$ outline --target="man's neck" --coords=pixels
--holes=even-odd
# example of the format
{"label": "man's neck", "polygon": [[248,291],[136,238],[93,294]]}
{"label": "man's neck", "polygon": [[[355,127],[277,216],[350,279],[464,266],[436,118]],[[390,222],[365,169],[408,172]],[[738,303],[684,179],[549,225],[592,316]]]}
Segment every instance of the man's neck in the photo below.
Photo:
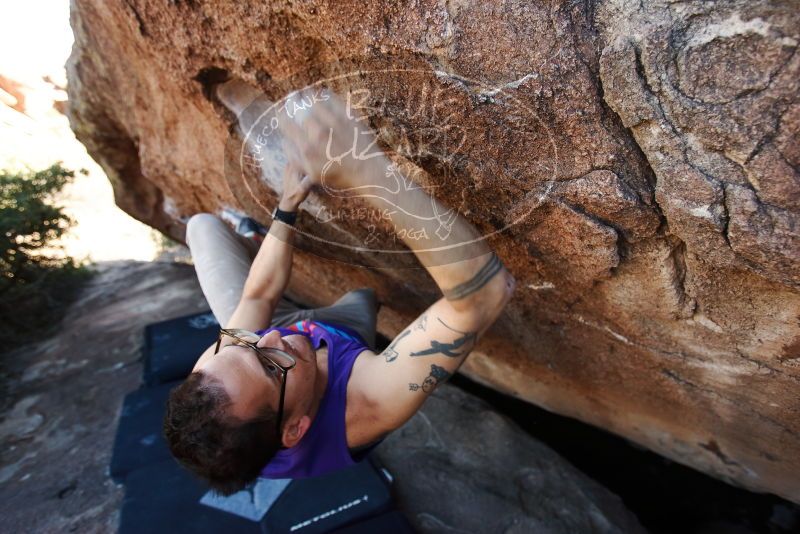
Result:
{"label": "man's neck", "polygon": [[317,371],[314,392],[314,400],[310,406],[308,415],[313,421],[317,413],[322,399],[326,391],[328,380],[328,349],[327,344],[322,343],[319,348],[315,350],[316,355]]}

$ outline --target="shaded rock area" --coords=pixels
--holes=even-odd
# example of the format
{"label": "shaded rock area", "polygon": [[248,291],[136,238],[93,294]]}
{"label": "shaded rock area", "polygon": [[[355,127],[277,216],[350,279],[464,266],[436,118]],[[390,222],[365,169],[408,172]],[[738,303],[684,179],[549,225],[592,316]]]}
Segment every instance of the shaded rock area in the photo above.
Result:
{"label": "shaded rock area", "polygon": [[[198,212],[242,211],[267,224],[278,195],[273,181],[246,169],[235,156],[242,141],[232,114],[213,98],[213,84],[237,77],[276,101],[292,90],[339,75],[334,85],[368,90],[383,103],[369,116],[384,145],[406,147],[395,156],[418,168],[441,202],[458,209],[484,233],[519,283],[513,301],[462,368],[471,378],[518,397],[609,430],[670,458],[742,486],[800,501],[800,246],[798,235],[798,182],[800,114],[797,43],[800,38],[800,13],[791,0],[725,1],[447,2],[441,1],[212,3],[157,0],[75,0],[71,16],[76,39],[69,65],[70,124],[111,178],[121,208],[180,240],[188,217]],[[393,245],[391,233],[352,216],[321,223],[318,208],[340,209],[343,203],[316,196],[298,222],[304,233],[326,239],[300,239],[290,288],[300,298],[314,305],[330,305],[342,292],[362,286],[376,287],[382,304],[378,330],[393,337],[439,295],[431,279],[408,258],[361,254],[328,243]],[[340,77],[357,69],[370,74]]]}
{"label": "shaded rock area", "polygon": [[634,515],[627,510],[620,499],[573,467],[556,453],[520,429],[509,419],[493,410],[487,403],[451,385],[445,384],[438,387],[419,412],[399,430],[388,436],[376,450],[377,456],[395,477],[395,490],[400,507],[408,511],[407,516],[418,532],[441,533],[459,532],[548,533],[602,532],[629,533],[645,532]]}
{"label": "shaded rock area", "polygon": [[450,383],[490,404],[493,411],[507,415],[524,431],[554,450],[576,468],[617,495],[637,517],[644,528],[651,534],[737,534],[794,534],[800,530],[800,506],[770,494],[757,494],[729,484],[667,459],[622,438],[576,420],[557,415],[486,387],[458,374],[451,379]]}
{"label": "shaded rock area", "polygon": [[207,306],[191,266],[174,263],[108,262],[98,264],[98,273],[78,301],[68,312],[56,336],[2,355],[2,417],[0,425],[0,445],[3,451],[0,473],[0,509],[4,532],[112,532],[116,530],[123,491],[108,477],[108,467],[123,397],[140,386],[142,373],[141,358],[144,325],[205,310]]}

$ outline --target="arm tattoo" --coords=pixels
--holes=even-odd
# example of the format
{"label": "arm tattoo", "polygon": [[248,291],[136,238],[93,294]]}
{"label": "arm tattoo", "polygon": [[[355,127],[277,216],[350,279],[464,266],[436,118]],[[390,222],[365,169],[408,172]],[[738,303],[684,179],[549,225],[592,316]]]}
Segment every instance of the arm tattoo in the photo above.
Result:
{"label": "arm tattoo", "polygon": [[427,326],[427,312],[419,318],[417,324],[407,329],[403,332],[394,340],[390,346],[383,351],[387,363],[393,362],[399,355],[396,349],[397,345],[402,338],[411,333],[412,330],[421,330],[425,331]]}
{"label": "arm tattoo", "polygon": [[504,266],[495,253],[492,253],[488,262],[469,280],[450,289],[443,290],[443,294],[447,300],[458,300],[464,298],[480,289],[488,283]]}
{"label": "arm tattoo", "polygon": [[411,357],[420,356],[425,356],[435,354],[444,354],[445,356],[457,358],[467,355],[472,349],[477,339],[477,332],[463,332],[450,327],[441,320],[437,318],[444,326],[453,331],[463,335],[451,342],[442,342],[435,340],[430,340],[430,348],[410,353]]}
{"label": "arm tattoo", "polygon": [[447,380],[452,375],[443,368],[435,364],[432,364],[430,374],[424,379],[423,384],[409,383],[409,391],[416,391],[421,389],[426,393],[430,393],[437,385]]}
{"label": "arm tattoo", "polygon": [[384,356],[387,363],[393,362],[397,358],[399,354],[395,349],[396,346],[402,338],[411,333],[411,329],[407,329],[398,336],[392,343],[392,344],[383,351]]}

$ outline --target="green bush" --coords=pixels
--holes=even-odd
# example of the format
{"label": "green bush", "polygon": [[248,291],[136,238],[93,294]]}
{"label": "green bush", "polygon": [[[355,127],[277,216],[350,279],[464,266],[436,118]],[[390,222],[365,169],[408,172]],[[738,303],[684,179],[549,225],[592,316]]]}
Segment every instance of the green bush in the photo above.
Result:
{"label": "green bush", "polygon": [[53,243],[74,223],[59,207],[53,204],[53,196],[75,177],[74,171],[67,170],[58,163],[42,171],[14,171],[0,170],[0,238],[2,242],[0,289],[0,353],[7,352],[39,336],[51,333],[68,305],[73,302],[91,272],[71,258],[56,253],[59,249]]}

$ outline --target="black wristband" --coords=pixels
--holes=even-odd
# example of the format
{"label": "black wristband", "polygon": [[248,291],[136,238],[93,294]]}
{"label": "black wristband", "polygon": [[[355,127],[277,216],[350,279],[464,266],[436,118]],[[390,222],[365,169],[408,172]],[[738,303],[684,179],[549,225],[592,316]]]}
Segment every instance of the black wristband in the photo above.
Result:
{"label": "black wristband", "polygon": [[293,226],[295,223],[297,216],[297,212],[291,212],[283,211],[276,207],[273,212],[272,215],[273,220],[277,220],[282,222],[288,225]]}
{"label": "black wristband", "polygon": [[481,288],[504,267],[498,256],[493,251],[489,260],[471,279],[450,289],[443,290],[443,294],[446,299],[451,301],[463,298],[473,293]]}

